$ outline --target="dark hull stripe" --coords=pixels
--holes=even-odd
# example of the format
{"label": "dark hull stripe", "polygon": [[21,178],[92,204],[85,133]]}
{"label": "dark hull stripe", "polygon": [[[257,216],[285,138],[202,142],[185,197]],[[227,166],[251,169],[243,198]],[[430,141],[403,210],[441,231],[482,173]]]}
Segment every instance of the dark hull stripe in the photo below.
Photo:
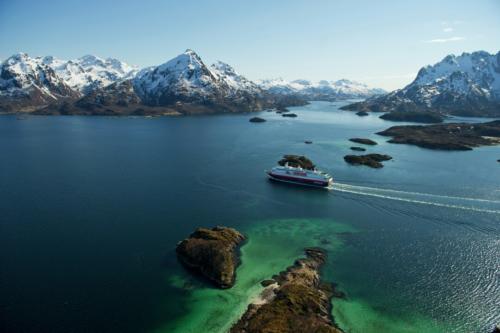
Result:
{"label": "dark hull stripe", "polygon": [[301,184],[312,185],[310,186],[326,187],[330,184],[328,182],[317,180],[306,179],[287,176],[282,175],[278,175],[270,173],[268,175],[272,178],[278,180],[286,181]]}

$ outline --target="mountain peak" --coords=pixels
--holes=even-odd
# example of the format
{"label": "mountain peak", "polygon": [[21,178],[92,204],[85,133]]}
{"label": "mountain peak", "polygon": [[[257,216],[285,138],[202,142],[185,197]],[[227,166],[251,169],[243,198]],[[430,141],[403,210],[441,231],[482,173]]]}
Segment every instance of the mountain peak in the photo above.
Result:
{"label": "mountain peak", "polygon": [[77,59],[77,63],[78,62],[83,66],[90,66],[95,65],[104,66],[104,60],[96,56],[92,55],[88,54],[90,55],[85,55]]}
{"label": "mountain peak", "polygon": [[185,58],[189,59],[189,62],[202,62],[201,58],[194,50],[190,49],[186,49],[185,52],[184,52],[173,59],[172,60],[176,59],[177,58]]}
{"label": "mountain peak", "polygon": [[470,53],[463,53],[458,56],[452,54],[448,55],[440,61],[432,65],[428,65],[420,69],[415,80],[403,88],[372,100],[361,103],[359,107],[382,111],[405,110],[417,110],[446,113],[457,115],[476,116],[498,116],[500,107],[500,85],[499,56],[485,51],[477,51]]}
{"label": "mountain peak", "polygon": [[5,60],[5,61],[10,63],[15,62],[23,62],[28,60],[31,59],[27,53],[21,52],[19,52],[14,54]]}
{"label": "mountain peak", "polygon": [[185,50],[184,53],[185,54],[189,54],[198,56],[197,55],[197,53],[192,49],[189,48]]}
{"label": "mountain peak", "polygon": [[190,49],[188,49],[182,53],[170,60],[160,65],[155,69],[155,73],[163,73],[165,77],[165,75],[170,75],[172,72],[177,74],[171,74],[179,77],[183,77],[188,80],[190,80],[193,74],[200,73],[203,75],[214,76],[203,62],[197,53]]}
{"label": "mountain peak", "polygon": [[101,59],[97,57],[97,56],[89,54],[82,56],[79,58],[77,58],[83,61],[92,61],[99,60]]}
{"label": "mountain peak", "polygon": [[343,78],[338,80],[335,82],[338,84],[359,84],[361,83],[347,79]]}
{"label": "mountain peak", "polygon": [[385,93],[382,89],[370,88],[365,84],[345,79],[337,80],[339,81],[322,80],[314,82],[303,79],[299,79],[291,81],[287,81],[282,79],[259,80],[261,88],[271,93],[281,95],[297,95],[308,100],[333,100],[351,98],[364,98]]}
{"label": "mountain peak", "polygon": [[218,60],[210,66],[217,71],[219,71],[236,75],[238,75],[234,69],[233,67],[226,63],[219,60]]}
{"label": "mountain peak", "polygon": [[50,56],[46,56],[42,57],[42,62],[45,64],[49,65],[54,62],[55,58],[54,57],[49,55]]}

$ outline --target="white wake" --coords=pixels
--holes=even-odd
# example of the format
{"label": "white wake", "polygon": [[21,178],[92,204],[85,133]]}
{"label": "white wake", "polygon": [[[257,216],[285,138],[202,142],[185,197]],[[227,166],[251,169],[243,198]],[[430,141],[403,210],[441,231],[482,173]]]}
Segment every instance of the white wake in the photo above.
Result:
{"label": "white wake", "polygon": [[[342,192],[393,200],[419,204],[457,209],[496,214],[500,214],[500,201],[477,198],[459,197],[416,192],[379,188],[353,185],[342,183],[334,183],[331,190]],[[480,203],[498,206],[498,209],[479,207],[464,203]]]}

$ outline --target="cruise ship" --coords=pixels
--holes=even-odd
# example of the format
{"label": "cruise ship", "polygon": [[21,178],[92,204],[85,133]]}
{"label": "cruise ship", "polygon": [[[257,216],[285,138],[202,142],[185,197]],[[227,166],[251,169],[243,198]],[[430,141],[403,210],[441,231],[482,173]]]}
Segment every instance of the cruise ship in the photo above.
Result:
{"label": "cruise ship", "polygon": [[330,175],[319,170],[310,170],[304,169],[300,167],[293,167],[286,164],[283,166],[277,166],[266,172],[271,180],[279,181],[289,183],[301,185],[325,188],[330,187],[333,183],[333,179]]}

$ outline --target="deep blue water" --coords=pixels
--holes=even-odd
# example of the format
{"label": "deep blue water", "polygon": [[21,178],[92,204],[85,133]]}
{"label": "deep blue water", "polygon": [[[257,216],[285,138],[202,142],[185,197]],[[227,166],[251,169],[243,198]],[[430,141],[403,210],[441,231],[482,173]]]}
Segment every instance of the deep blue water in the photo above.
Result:
{"label": "deep blue water", "polygon": [[[331,270],[335,280],[352,298],[361,299],[389,316],[414,313],[451,326],[453,332],[485,332],[494,323],[500,323],[500,163],[500,146],[478,148],[468,152],[447,152],[427,150],[412,146],[390,144],[374,133],[395,124],[373,116],[361,117],[338,109],[339,103],[316,102],[293,110],[300,116],[292,120],[266,111],[260,115],[269,121],[261,124],[248,123],[249,115],[146,118],[82,117],[31,117],[20,121],[14,116],[0,116],[0,332],[142,332],[154,329],[188,312],[183,306],[184,292],[165,283],[165,275],[180,269],[172,252],[176,243],[198,226],[221,224],[238,227],[274,218],[328,218],[350,225],[360,231],[345,236],[346,248],[333,259]],[[338,185],[334,191],[318,191],[274,184],[267,181],[264,174],[285,153],[306,154],[321,168],[333,175]],[[351,153],[349,137],[370,137],[380,144],[367,150],[394,156],[382,169],[350,166],[343,161],[343,156]],[[313,140],[313,145],[304,145],[303,140]]]}

